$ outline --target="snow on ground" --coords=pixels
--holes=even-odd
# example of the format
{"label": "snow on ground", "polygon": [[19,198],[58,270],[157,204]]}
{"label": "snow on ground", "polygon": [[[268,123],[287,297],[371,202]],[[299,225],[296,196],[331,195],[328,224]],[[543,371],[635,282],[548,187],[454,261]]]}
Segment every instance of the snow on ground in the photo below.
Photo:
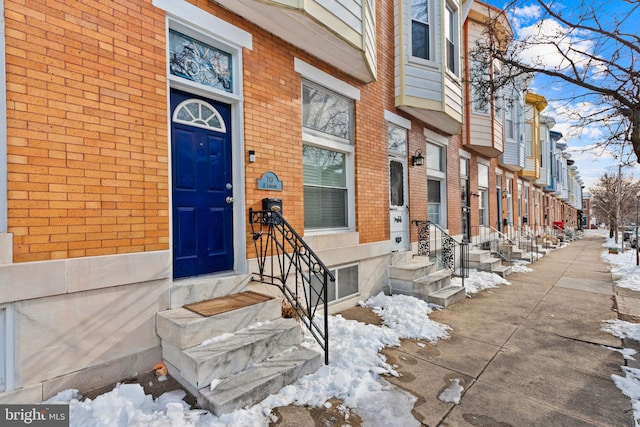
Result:
{"label": "snow on ground", "polygon": [[[478,271],[474,269],[470,269],[469,277],[464,279],[464,285],[467,295],[471,295],[487,289],[499,287],[497,285],[510,285],[511,283],[498,275],[494,273],[483,271]],[[451,285],[462,286],[462,278],[455,277],[451,279]]]}
{"label": "snow on ground", "polygon": [[[636,254],[635,249],[630,249],[613,255],[607,250],[602,252],[602,258],[611,265],[612,274],[622,278],[616,281],[616,285],[622,287],[640,291],[640,267],[636,265]],[[613,381],[623,394],[631,399],[636,427],[640,427],[640,369],[623,366],[621,367],[626,376],[612,375]],[[616,319],[603,321],[603,330],[622,339],[632,339],[640,342],[640,324],[632,323]],[[621,353],[625,359],[638,358],[634,349],[612,349]],[[619,247],[612,238],[607,238],[603,246],[610,248]]]}
{"label": "snow on ground", "polygon": [[[631,399],[635,424],[636,427],[640,427],[640,369],[634,368],[627,366],[621,366],[625,376],[621,376],[612,374],[611,377],[615,384],[621,391],[625,395]],[[631,338],[637,341],[640,337],[640,325],[631,323],[613,320],[615,321],[608,321],[603,329],[612,333],[612,334],[621,338]],[[636,356],[636,350],[626,348],[620,349],[610,349],[621,353],[626,360],[635,360]],[[628,325],[620,324],[624,323]]]}
{"label": "snow on ground", "polygon": [[[640,291],[640,266],[636,266],[636,250],[631,248],[625,248],[624,252],[620,251],[616,254],[612,254],[607,250],[602,252],[602,258],[611,265],[611,271],[613,274],[621,277],[622,278],[616,281],[617,286]],[[615,241],[611,238],[607,238],[604,246],[608,248],[616,248],[620,249],[620,244],[616,245]]]}
{"label": "snow on ground", "polygon": [[[402,337],[434,341],[448,337],[449,327],[428,319],[432,309],[426,302],[407,296],[388,296],[380,294],[359,304],[369,307],[384,320],[384,326],[368,325],[338,316],[329,316],[330,340],[330,365],[321,367],[316,373],[306,376],[250,408],[217,417],[207,411],[189,408],[183,400],[184,392],[174,391],[164,394],[155,400],[137,384],[120,384],[113,390],[94,399],[82,401],[76,390],[63,391],[46,402],[69,403],[71,426],[106,427],[139,427],[267,426],[270,421],[276,421],[272,408],[289,405],[307,405],[313,407],[327,405],[329,398],[336,397],[345,403],[338,409],[347,416],[352,410],[361,417],[364,425],[374,427],[391,425],[420,426],[410,413],[417,398],[388,383],[381,374],[398,375],[379,352],[383,347],[398,346]],[[610,256],[605,249],[602,257],[612,265],[612,271],[624,277],[617,285],[640,290],[640,269],[635,266],[635,252],[629,251]],[[624,366],[625,376],[611,375],[615,385],[632,401],[636,427],[640,427],[640,370]],[[511,283],[495,274],[473,270],[465,281],[466,293],[471,294]],[[611,319],[602,328],[616,336],[640,341],[640,325]],[[442,401],[459,402],[461,385],[453,380],[450,386],[439,396]],[[523,263],[513,265],[512,271],[526,273],[534,271]],[[317,345],[309,335],[305,335],[305,345],[318,349]],[[614,349],[627,357],[638,357],[629,349]],[[461,285],[459,278],[453,278],[451,283]],[[614,246],[609,238],[604,247]]]}
{"label": "snow on ground", "polygon": [[527,266],[531,263],[527,261],[514,261],[512,267],[511,265],[512,271],[512,273],[527,273],[535,271],[531,268]]}
{"label": "snow on ground", "polygon": [[[360,304],[369,307],[383,318],[384,326],[378,326],[365,324],[338,316],[329,316],[330,340],[330,365],[321,367],[317,372],[302,378],[251,408],[216,417],[207,411],[193,410],[182,400],[185,392],[177,391],[166,393],[154,401],[150,395],[146,395],[139,384],[120,384],[113,390],[94,399],[82,401],[76,390],[66,390],[46,402],[69,403],[71,426],[116,426],[120,427],[139,426],[265,426],[273,420],[272,408],[293,404],[317,407],[325,404],[329,398],[335,397],[344,401],[344,413],[354,409],[367,426],[386,426],[391,425],[420,426],[410,413],[417,398],[392,385],[382,378],[382,374],[398,375],[379,352],[383,347],[399,345],[402,338],[411,338],[435,341],[448,337],[449,326],[429,320],[428,315],[432,310],[426,302],[407,296],[388,296],[380,294]],[[304,341],[306,345],[317,348],[317,343],[307,336]]]}

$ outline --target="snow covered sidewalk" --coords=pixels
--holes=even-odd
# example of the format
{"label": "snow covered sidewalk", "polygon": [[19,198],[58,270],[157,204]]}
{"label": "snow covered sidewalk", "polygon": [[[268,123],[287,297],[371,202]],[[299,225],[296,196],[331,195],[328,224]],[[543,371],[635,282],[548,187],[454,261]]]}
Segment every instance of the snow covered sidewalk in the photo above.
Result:
{"label": "snow covered sidewalk", "polygon": [[[137,384],[123,385],[91,401],[78,401],[71,391],[56,398],[71,403],[72,425],[103,426],[267,426],[309,425],[313,417],[342,425],[389,426],[435,425],[445,422],[449,425],[607,425],[614,426],[633,425],[632,401],[639,418],[638,374],[625,368],[625,357],[633,357],[632,351],[622,349],[621,334],[637,333],[619,326],[602,329],[604,325],[617,325],[617,315],[612,306],[613,284],[609,267],[601,257],[603,236],[586,234],[585,238],[551,253],[531,265],[521,267],[506,282],[480,275],[468,281],[470,295],[466,300],[441,311],[410,297],[378,295],[340,316],[329,317],[332,334],[331,364],[289,386],[255,406],[217,418],[203,411],[190,409],[182,400],[180,392],[173,392],[153,401]],[[369,324],[379,316],[385,322],[381,325]]]}

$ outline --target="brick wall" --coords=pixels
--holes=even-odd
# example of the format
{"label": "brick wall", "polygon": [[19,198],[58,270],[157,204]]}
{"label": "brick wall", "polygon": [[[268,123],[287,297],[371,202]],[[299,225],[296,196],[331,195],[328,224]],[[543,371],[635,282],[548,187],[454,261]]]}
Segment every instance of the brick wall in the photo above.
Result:
{"label": "brick wall", "polygon": [[[293,69],[295,57],[359,89],[361,97],[355,104],[355,165],[356,229],[360,234],[360,243],[389,240],[389,214],[387,134],[383,113],[384,108],[394,111],[393,85],[393,38],[385,39],[380,34],[393,31],[393,4],[377,8],[378,30],[378,61],[379,81],[385,80],[387,87],[377,82],[364,84],[241,18],[209,1],[192,1],[195,5],[253,35],[253,49],[243,51],[245,151],[255,150],[257,162],[247,163],[245,188],[247,207],[261,209],[261,200],[266,197],[282,198],[284,216],[298,232],[304,231],[304,195],[303,190],[301,93],[302,77]],[[266,171],[273,171],[284,183],[282,192],[258,190],[256,181]],[[247,237],[247,257],[255,256],[253,242]]]}
{"label": "brick wall", "polygon": [[167,111],[166,104],[164,17],[147,1],[100,1],[80,2],[7,0],[5,4],[7,83],[8,201],[8,231],[14,234],[14,262],[168,249]]}

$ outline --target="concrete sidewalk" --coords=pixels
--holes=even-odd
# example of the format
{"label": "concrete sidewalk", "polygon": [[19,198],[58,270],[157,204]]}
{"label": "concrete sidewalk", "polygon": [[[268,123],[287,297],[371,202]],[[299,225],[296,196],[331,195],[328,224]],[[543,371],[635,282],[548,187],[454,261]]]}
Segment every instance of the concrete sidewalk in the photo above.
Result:
{"label": "concrete sidewalk", "polygon": [[[620,366],[626,364],[620,353],[607,349],[602,346],[621,347],[621,340],[601,330],[603,320],[617,318],[613,300],[613,282],[608,265],[600,259],[604,237],[588,234],[583,239],[573,242],[567,247],[553,251],[530,266],[534,272],[513,274],[507,278],[513,285],[484,291],[442,311],[432,313],[429,318],[452,326],[451,338],[432,344],[418,346],[415,340],[405,340],[400,347],[383,349],[390,363],[398,366],[399,378],[389,377],[385,379],[418,397],[412,413],[425,426],[633,426],[631,403],[614,385],[610,374],[623,375]],[[302,408],[287,407],[276,410],[280,417],[279,426],[318,425],[319,418]],[[458,405],[439,401],[438,396],[456,379],[465,389]],[[370,315],[357,308],[345,312],[343,316],[354,318]],[[323,425],[341,425],[342,420],[327,424],[327,417],[323,417]]]}

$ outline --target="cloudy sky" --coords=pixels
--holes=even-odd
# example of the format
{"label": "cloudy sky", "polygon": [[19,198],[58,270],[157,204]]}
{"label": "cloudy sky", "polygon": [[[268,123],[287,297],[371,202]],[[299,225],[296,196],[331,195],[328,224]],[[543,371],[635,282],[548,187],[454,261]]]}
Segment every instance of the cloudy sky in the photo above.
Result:
{"label": "cloudy sky", "polygon": [[[553,117],[557,121],[553,130],[561,132],[585,184],[585,192],[605,173],[613,174],[617,173],[620,160],[615,153],[597,147],[597,143],[607,137],[607,129],[599,125],[592,125],[584,128],[576,127],[577,120],[570,116],[577,111],[583,113],[596,112],[600,106],[596,98],[582,97],[583,93],[580,89],[562,81],[538,74],[530,87],[533,92],[545,96],[549,104],[543,114]],[[561,69],[568,63],[550,43],[556,44],[577,64],[589,62],[581,53],[592,53],[601,54],[611,47],[606,40],[596,38],[584,31],[572,30],[558,21],[544,16],[544,11],[534,0],[517,0],[516,7],[506,6],[505,0],[491,0],[490,3],[500,8],[507,7],[509,19],[518,39],[535,36],[537,41],[547,42],[528,47],[523,54],[532,62],[536,62]],[[633,16],[629,16],[630,5],[618,0],[573,0],[553,1],[545,2],[562,11],[562,16],[571,21],[579,12],[581,3],[595,7],[598,17],[605,27],[609,19],[626,19],[628,31],[637,34],[640,12],[636,11]],[[589,72],[593,82],[603,81],[605,73],[598,77],[598,70],[604,70],[604,66],[591,62]],[[624,175],[633,174],[635,179],[640,179],[640,167],[636,164],[622,168]]]}

